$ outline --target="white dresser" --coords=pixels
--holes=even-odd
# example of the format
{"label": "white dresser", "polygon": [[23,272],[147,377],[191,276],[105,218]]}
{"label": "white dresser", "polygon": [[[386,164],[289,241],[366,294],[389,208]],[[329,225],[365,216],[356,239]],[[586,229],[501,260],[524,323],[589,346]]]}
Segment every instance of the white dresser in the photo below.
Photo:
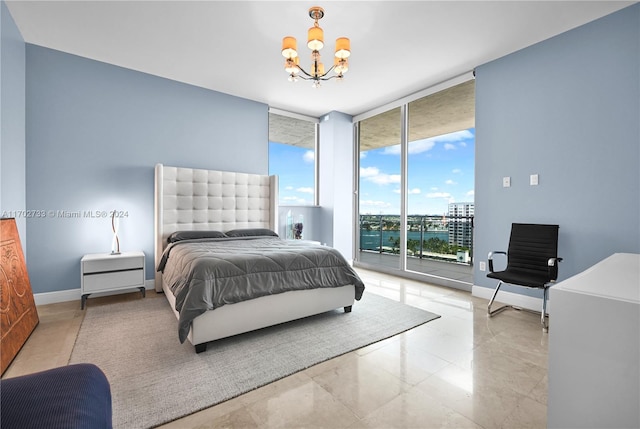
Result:
{"label": "white dresser", "polygon": [[103,253],[85,255],[81,260],[81,308],[84,309],[85,303],[88,296],[92,293],[118,291],[129,289],[138,288],[145,297],[145,256],[143,252],[139,251],[134,252],[125,252],[118,254]]}
{"label": "white dresser", "polygon": [[549,340],[548,405],[547,422],[549,428],[640,428],[640,254],[617,253],[611,256],[583,272],[557,284],[550,289],[550,300],[553,312],[550,321]]}

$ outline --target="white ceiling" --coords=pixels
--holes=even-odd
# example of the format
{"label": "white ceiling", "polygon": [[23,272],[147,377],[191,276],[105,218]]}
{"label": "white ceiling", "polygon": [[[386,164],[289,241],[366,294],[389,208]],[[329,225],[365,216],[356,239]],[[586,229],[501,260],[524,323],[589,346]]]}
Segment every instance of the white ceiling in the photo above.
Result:
{"label": "white ceiling", "polygon": [[[25,41],[34,44],[265,103],[274,108],[316,117],[334,110],[356,115],[470,71],[475,67],[613,12],[636,2],[595,1],[323,1],[315,3],[303,1],[6,1],[9,9]],[[320,24],[325,32],[325,48],[322,52],[325,63],[331,64],[335,38],[343,36],[351,39],[350,69],[343,82],[328,81],[319,89],[312,88],[309,82],[290,83],[283,68],[284,60],[280,53],[282,36],[296,36],[303,66],[310,61],[306,46],[306,32],[313,22],[308,15],[308,9],[316,4],[324,7],[325,15]]]}

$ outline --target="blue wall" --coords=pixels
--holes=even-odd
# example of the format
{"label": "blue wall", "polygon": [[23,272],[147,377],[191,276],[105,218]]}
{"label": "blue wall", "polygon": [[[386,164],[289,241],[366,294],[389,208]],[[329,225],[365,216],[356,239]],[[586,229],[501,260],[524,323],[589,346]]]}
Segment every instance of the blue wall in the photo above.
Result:
{"label": "blue wall", "polygon": [[[147,279],[153,279],[153,181],[155,164],[268,174],[268,106],[262,104],[37,46],[26,44],[26,198],[28,210],[45,210],[46,218],[28,219],[28,267],[34,293],[80,288],[80,258],[87,253],[110,252],[112,239],[110,219],[103,217],[86,217],[85,212],[98,216],[100,211],[122,210],[129,215],[120,221],[121,251],[144,250],[146,258]],[[79,212],[81,217],[63,217],[61,211],[74,215]]]}
{"label": "blue wall", "polygon": [[[560,280],[576,274],[616,252],[640,253],[640,5],[634,5],[618,12],[477,68],[476,73],[476,207],[475,248],[476,262],[484,260],[490,250],[506,250],[511,222],[552,223],[560,225],[559,254],[565,259],[560,266]],[[474,284],[494,288],[495,281],[488,279],[475,263]],[[539,186],[529,186],[529,174],[539,174]],[[511,176],[511,188],[502,188],[502,176]]]}
{"label": "blue wall", "polygon": [[[560,252],[565,259],[560,270],[561,279],[574,275],[614,252],[640,252],[640,88],[640,6],[635,5],[612,15],[477,68],[476,93],[476,251],[479,260],[489,251],[506,248],[511,221],[560,223]],[[26,72],[14,71],[16,80],[26,73],[26,192],[26,208],[32,210],[79,212],[120,209],[130,214],[121,223],[122,250],[143,249],[147,255],[147,278],[153,278],[153,167],[156,162],[192,167],[268,173],[268,113],[266,105],[31,45],[26,45]],[[79,259],[84,253],[109,252],[111,243],[110,222],[103,218],[64,218],[55,216],[27,221],[27,259],[34,293],[79,289]],[[351,179],[351,167],[337,169],[331,162],[352,156],[350,122],[340,115],[322,127],[320,155],[323,164],[320,182],[322,241],[343,245],[335,242],[336,223],[348,222],[351,188],[342,185]],[[4,91],[5,56],[2,52],[2,154],[6,153],[6,104],[19,107],[20,99],[7,102]],[[475,264],[475,284],[493,288]],[[529,174],[540,174],[540,186],[528,187]],[[512,188],[501,188],[502,176],[512,176]],[[5,42],[5,22],[3,18],[2,37]],[[3,160],[2,188],[6,177]],[[0,201],[5,210],[4,195]]]}
{"label": "blue wall", "polygon": [[20,216],[20,212],[26,209],[25,158],[25,46],[24,41],[5,3],[1,1],[0,6],[0,138],[0,216],[15,217],[24,253],[26,253],[26,217]]}

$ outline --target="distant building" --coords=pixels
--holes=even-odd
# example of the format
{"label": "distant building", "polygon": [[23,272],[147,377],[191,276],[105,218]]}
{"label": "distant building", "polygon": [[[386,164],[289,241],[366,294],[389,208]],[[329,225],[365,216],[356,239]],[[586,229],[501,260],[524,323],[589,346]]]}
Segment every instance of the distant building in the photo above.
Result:
{"label": "distant building", "polygon": [[474,203],[468,202],[463,202],[459,203],[450,203],[448,207],[448,213],[449,221],[448,225],[449,241],[449,245],[456,245],[471,248],[472,246],[472,236],[473,232],[472,227],[472,219],[474,215]]}

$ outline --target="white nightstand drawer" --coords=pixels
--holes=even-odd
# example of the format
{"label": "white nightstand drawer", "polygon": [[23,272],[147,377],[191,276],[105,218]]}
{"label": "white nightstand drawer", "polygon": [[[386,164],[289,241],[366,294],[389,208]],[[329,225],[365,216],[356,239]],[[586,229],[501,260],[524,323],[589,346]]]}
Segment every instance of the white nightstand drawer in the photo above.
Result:
{"label": "white nightstand drawer", "polygon": [[144,273],[143,269],[135,269],[133,270],[121,271],[98,274],[85,274],[84,279],[84,293],[91,293],[100,291],[131,287],[136,287],[144,285]]}
{"label": "white nightstand drawer", "polygon": [[125,252],[116,255],[105,253],[84,255],[81,260],[81,307],[83,310],[87,298],[90,294],[98,292],[112,292],[136,288],[140,290],[144,298],[145,294],[145,256],[143,252],[139,251]]}
{"label": "white nightstand drawer", "polygon": [[82,261],[84,274],[126,270],[129,269],[139,269],[143,267],[144,263],[144,255],[136,256],[129,256],[115,255],[113,256],[108,256],[100,258],[87,258]]}

